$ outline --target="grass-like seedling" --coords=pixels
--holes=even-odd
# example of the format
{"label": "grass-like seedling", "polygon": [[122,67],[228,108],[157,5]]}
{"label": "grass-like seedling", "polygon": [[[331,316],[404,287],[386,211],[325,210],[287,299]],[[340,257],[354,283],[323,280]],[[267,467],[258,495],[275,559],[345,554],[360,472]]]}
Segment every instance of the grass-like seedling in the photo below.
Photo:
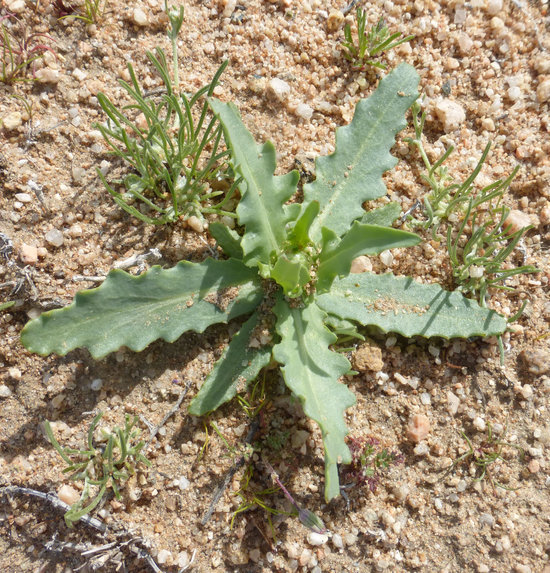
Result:
{"label": "grass-like seedling", "polygon": [[475,182],[489,153],[491,144],[487,144],[478,162],[469,177],[463,183],[455,182],[444,163],[455,149],[451,145],[433,165],[430,161],[423,145],[423,132],[425,113],[420,114],[420,106],[415,102],[412,107],[412,113],[415,137],[406,139],[412,146],[417,148],[427,171],[422,177],[432,190],[423,198],[425,220],[409,216],[410,225],[417,228],[432,229],[432,237],[438,241],[437,233],[442,223],[446,225],[447,249],[453,272],[453,277],[459,289],[466,294],[472,294],[482,306],[486,305],[489,289],[515,290],[505,284],[506,280],[518,274],[537,273],[538,269],[530,264],[507,269],[507,260],[531,226],[511,232],[507,220],[511,210],[503,204],[503,196],[519,170],[518,165],[507,178],[493,182],[479,190],[475,190]]}
{"label": "grass-like seedling", "polygon": [[200,416],[216,409],[254,381],[263,368],[279,363],[286,384],[302,403],[305,414],[320,424],[325,450],[326,500],[339,495],[338,463],[351,463],[351,454],[345,440],[344,411],[355,403],[355,396],[339,379],[350,371],[350,362],[333,347],[343,326],[372,326],[408,337],[418,335],[443,338],[499,335],[507,329],[507,319],[456,292],[446,292],[438,285],[421,284],[410,278],[370,273],[350,274],[353,259],[361,255],[376,255],[385,250],[417,245],[419,236],[391,227],[399,212],[387,207],[366,212],[362,205],[387,194],[382,175],[398,161],[390,153],[397,132],[406,127],[405,113],[417,97],[418,73],[405,63],[388,74],[369,98],[358,102],[352,123],[336,131],[336,151],[331,155],[316,159],[316,178],[298,194],[298,171],[275,177],[276,153],[270,141],[258,146],[244,125],[235,106],[212,99],[209,103],[222,126],[240,193],[236,214],[240,228],[235,231],[216,221],[209,229],[228,259],[207,259],[198,263],[183,261],[170,270],[154,267],[137,277],[114,269],[99,288],[78,293],[72,306],[45,313],[25,326],[20,339],[29,350],[45,355],[53,352],[63,355],[76,347],[86,347],[97,359],[124,346],[138,352],[158,338],[171,342],[187,331],[203,332],[209,325],[227,322],[240,316],[245,319],[189,407],[192,414]]}
{"label": "grass-like seedling", "polygon": [[455,460],[452,464],[445,472],[443,479],[457,468],[462,463],[469,460],[475,465],[477,474],[473,481],[481,481],[488,477],[489,482],[493,488],[498,487],[506,490],[513,491],[519,489],[506,486],[496,480],[491,472],[491,466],[499,460],[506,461],[502,454],[505,447],[511,448],[519,452],[521,461],[523,461],[525,454],[524,450],[520,446],[495,438],[491,424],[487,422],[487,437],[475,447],[472,442],[464,432],[459,432],[468,445],[468,451]]}
{"label": "grass-like seedling", "polygon": [[54,42],[50,36],[44,33],[37,33],[29,34],[23,23],[12,14],[8,14],[0,17],[0,51],[1,55],[0,66],[0,82],[7,84],[26,81],[33,81],[33,77],[27,77],[28,70],[36,60],[43,58],[45,53],[49,52],[56,56],[55,52],[49,45],[42,43],[44,39]]}
{"label": "grass-like seedling", "polygon": [[346,483],[346,487],[366,485],[371,492],[375,493],[382,478],[383,472],[393,465],[396,465],[403,462],[403,455],[396,451],[390,451],[386,448],[380,449],[380,441],[373,437],[365,439],[350,438],[348,442],[352,457],[352,462],[343,469],[343,478]]}
{"label": "grass-like seedling", "polygon": [[64,0],[55,0],[54,7],[59,15],[60,19],[73,18],[81,20],[87,24],[93,24],[98,23],[107,8],[108,0],[84,0],[84,4],[73,4],[69,2],[64,2]]}
{"label": "grass-like seedling", "polygon": [[505,284],[510,277],[521,274],[527,274],[541,272],[532,265],[524,265],[517,267],[507,268],[507,260],[525,234],[532,226],[524,227],[511,233],[507,220],[510,211],[507,207],[498,204],[502,198],[502,190],[498,190],[496,206],[489,199],[484,210],[474,208],[476,201],[473,197],[469,200],[462,220],[455,232],[450,225],[447,230],[447,248],[455,281],[459,289],[466,294],[470,293],[485,307],[490,288],[512,291],[515,289]]}
{"label": "grass-like seedling", "polygon": [[357,36],[357,41],[353,38],[352,29],[349,23],[346,23],[344,30],[345,41],[341,44],[344,58],[351,62],[353,67],[358,69],[365,70],[367,66],[371,66],[385,70],[388,66],[377,60],[373,59],[394,48],[413,39],[415,35],[410,35],[400,39],[401,33],[396,33],[390,34],[383,18],[367,32],[366,27],[367,22],[366,13],[361,7],[357,7],[356,14]]}
{"label": "grass-like seedling", "polygon": [[62,473],[71,473],[70,479],[74,481],[81,480],[84,484],[80,500],[73,504],[64,517],[69,528],[83,516],[91,512],[101,501],[110,487],[117,499],[121,499],[120,490],[121,484],[134,474],[139,462],[150,468],[151,462],[140,452],[146,443],[142,441],[136,442],[140,434],[140,430],[134,427],[138,420],[137,416],[133,417],[126,415],[124,429],[115,427],[112,432],[101,429],[106,445],[98,446],[94,445],[94,432],[103,414],[99,412],[94,418],[88,431],[87,442],[87,449],[62,448],[54,435],[48,420],[43,423],[48,440],[68,465]]}
{"label": "grass-like seedling", "polygon": [[[224,209],[237,187],[228,183],[228,151],[222,147],[222,130],[217,119],[210,113],[206,96],[211,96],[227,63],[222,64],[210,83],[191,96],[179,91],[177,37],[183,23],[183,6],[179,10],[166,8],[171,25],[168,35],[172,41],[173,73],[172,79],[164,51],[158,47],[154,53],[147,51],[147,56],[162,80],[162,88],[148,92],[142,90],[132,65],[127,64],[132,83],[119,81],[133,102],[121,110],[103,93],[98,94],[98,102],[108,118],[106,123],[96,124],[114,155],[120,158],[134,170],[121,180],[108,183],[101,171],[96,171],[106,188],[125,211],[145,222],[159,225],[175,222],[181,217],[186,219],[193,215],[202,221],[204,213],[213,213],[235,217],[234,213]],[[121,193],[112,188],[112,184],[123,184],[126,191]],[[137,199],[142,204],[140,209],[135,204]],[[222,194],[226,196],[215,204]],[[141,116],[143,123],[138,123]]]}

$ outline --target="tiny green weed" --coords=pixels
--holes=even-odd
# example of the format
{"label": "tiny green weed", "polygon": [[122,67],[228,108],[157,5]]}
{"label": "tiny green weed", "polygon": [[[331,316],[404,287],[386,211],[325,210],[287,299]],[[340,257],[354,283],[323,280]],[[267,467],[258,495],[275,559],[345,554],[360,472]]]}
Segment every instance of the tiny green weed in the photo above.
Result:
{"label": "tiny green weed", "polygon": [[59,15],[59,19],[73,18],[81,20],[87,24],[97,24],[103,16],[108,4],[108,0],[84,0],[84,3],[80,5],[69,3],[65,3],[64,0],[55,0],[54,7]]}
{"label": "tiny green weed", "polygon": [[[489,482],[493,488],[498,487],[505,490],[512,491],[519,489],[506,486],[496,480],[492,474],[491,470],[491,466],[499,460],[506,461],[503,455],[503,449],[506,447],[517,450],[520,454],[520,460],[523,461],[525,456],[524,450],[520,446],[503,441],[494,437],[492,425],[487,422],[487,437],[475,447],[472,442],[464,432],[459,432],[468,445],[468,451],[455,460],[452,464],[445,472],[443,479],[457,468],[463,461],[470,460],[474,464],[476,475],[473,481],[478,482],[488,478]],[[502,435],[506,435],[506,427]]]}
{"label": "tiny green weed", "polygon": [[[324,533],[327,531],[322,520],[315,514],[309,510],[301,508],[280,480],[277,474],[269,462],[265,461],[264,464],[277,486],[267,488],[260,490],[255,490],[251,482],[254,475],[254,464],[249,464],[241,481],[241,486],[236,495],[241,498],[241,503],[232,516],[231,527],[233,527],[235,519],[239,514],[248,511],[258,508],[262,509],[267,513],[267,517],[273,539],[276,539],[274,526],[271,520],[271,515],[278,515],[297,516],[300,522],[309,529],[317,533]],[[294,509],[291,513],[275,509],[267,503],[266,498],[276,494],[281,490]]]}
{"label": "tiny green weed", "polygon": [[393,465],[396,465],[403,462],[403,455],[395,451],[390,451],[385,448],[381,449],[379,440],[373,437],[369,437],[365,439],[351,438],[347,439],[352,456],[351,464],[345,466],[343,473],[343,478],[346,483],[343,487],[361,486],[366,485],[371,492],[375,493],[382,478],[383,472]]}
{"label": "tiny green weed", "polygon": [[259,508],[265,511],[270,529],[272,538],[276,540],[275,530],[271,518],[272,515],[290,515],[287,513],[276,509],[270,506],[267,499],[277,493],[278,487],[272,487],[261,489],[257,489],[252,482],[254,474],[254,466],[250,463],[246,469],[240,483],[240,487],[235,495],[240,498],[240,504],[233,513],[230,524],[232,530],[236,519],[240,514]]}
{"label": "tiny green weed", "polygon": [[416,101],[411,108],[415,133],[415,138],[406,138],[410,145],[418,149],[427,171],[422,177],[432,190],[423,198],[423,211],[426,219],[417,219],[408,213],[408,218],[412,227],[427,229],[431,228],[433,238],[439,241],[438,232],[442,223],[446,224],[447,249],[455,282],[461,292],[472,295],[485,307],[490,288],[514,291],[504,283],[511,277],[520,274],[535,273],[539,270],[530,264],[511,268],[507,260],[523,238],[530,226],[511,232],[507,220],[511,210],[503,204],[503,197],[519,169],[518,165],[507,178],[495,181],[476,192],[474,184],[488,156],[491,144],[487,144],[479,160],[469,177],[462,183],[455,182],[444,163],[455,150],[451,145],[435,163],[431,163],[424,148],[422,138],[426,113],[420,113],[420,106]]}
{"label": "tiny green weed", "polygon": [[[177,37],[183,22],[183,10],[165,7],[172,27],[168,33],[172,43],[173,75],[172,80],[165,52],[160,48],[146,54],[164,84],[160,88],[146,92],[142,90],[132,65],[128,64],[131,83],[120,80],[120,84],[133,101],[121,110],[103,93],[98,93],[98,102],[108,118],[106,123],[96,125],[113,153],[133,169],[133,173],[111,183],[124,184],[125,192],[117,192],[98,169],[97,172],[103,183],[118,205],[130,214],[145,222],[160,225],[195,216],[201,221],[207,212],[235,218],[233,211],[226,209],[237,186],[230,175],[227,162],[229,152],[222,148],[222,130],[217,119],[210,113],[206,98],[211,96],[228,62],[222,64],[209,84],[190,96],[179,92]],[[134,205],[136,200],[141,202],[141,210]],[[215,204],[222,194],[226,196]]]}
{"label": "tiny green weed", "polygon": [[343,49],[343,56],[351,63],[353,67],[363,70],[369,65],[384,70],[388,67],[379,61],[373,59],[387,51],[413,39],[415,35],[410,35],[400,39],[401,33],[394,33],[390,35],[388,28],[383,18],[366,33],[366,27],[367,19],[365,10],[358,6],[356,12],[357,36],[357,42],[353,39],[352,29],[349,23],[346,23],[344,30],[345,41],[341,45]]}
{"label": "tiny green weed", "polygon": [[103,414],[99,412],[94,418],[88,431],[87,440],[87,449],[62,448],[54,435],[50,423],[45,420],[44,427],[48,440],[68,465],[62,473],[71,473],[70,479],[74,481],[81,480],[85,482],[80,499],[70,509],[64,516],[67,526],[71,527],[83,516],[91,512],[101,501],[109,488],[113,490],[115,497],[120,500],[120,485],[135,473],[137,464],[141,463],[150,468],[151,464],[141,452],[145,444],[143,441],[133,443],[139,438],[140,430],[134,427],[138,420],[137,416],[133,417],[126,415],[124,429],[115,427],[112,432],[101,429],[104,438],[107,442],[106,446],[94,446],[94,432]]}
{"label": "tiny green weed", "polygon": [[42,43],[42,39],[54,41],[50,36],[44,33],[38,33],[28,34],[26,26],[11,13],[0,17],[0,51],[1,55],[0,66],[0,83],[13,84],[18,82],[33,81],[32,77],[27,77],[27,71],[36,60],[43,58],[45,53],[49,52],[57,57],[54,51],[49,45]]}

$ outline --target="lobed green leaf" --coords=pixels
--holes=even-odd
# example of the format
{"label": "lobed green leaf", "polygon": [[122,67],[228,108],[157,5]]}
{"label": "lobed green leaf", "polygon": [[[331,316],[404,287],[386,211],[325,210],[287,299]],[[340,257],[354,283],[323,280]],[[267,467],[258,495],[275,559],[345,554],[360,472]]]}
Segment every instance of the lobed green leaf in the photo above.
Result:
{"label": "lobed green leaf", "polygon": [[386,332],[395,332],[407,337],[415,336],[452,338],[456,337],[489,336],[502,334],[507,328],[506,318],[493,311],[482,307],[475,301],[466,298],[458,292],[448,292],[435,284],[421,284],[408,277],[396,277],[391,273],[380,275],[369,273],[362,273],[335,280],[329,293],[320,294],[316,300],[320,308],[329,313],[341,318],[355,321],[363,325],[374,325]]}
{"label": "lobed green leaf", "polygon": [[240,388],[244,390],[249,382],[254,380],[262,368],[268,365],[271,359],[271,346],[265,346],[258,348],[253,348],[249,345],[251,336],[259,321],[258,313],[254,313],[243,325],[239,331],[231,340],[228,346],[201,387],[198,393],[191,403],[189,409],[190,414],[199,416],[215,410],[224,403],[232,399]]}
{"label": "lobed green leaf", "polygon": [[277,319],[276,329],[281,338],[280,342],[273,347],[273,357],[282,364],[282,371],[286,384],[302,403],[305,414],[317,422],[321,429],[325,451],[325,497],[328,501],[340,494],[337,463],[350,463],[351,456],[344,439],[348,432],[343,417],[344,411],[355,403],[355,395],[345,386],[337,380],[350,369],[350,364],[345,357],[329,349],[330,344],[336,342],[336,337],[323,324],[326,314],[313,302],[301,307],[292,307],[281,297],[273,308]]}
{"label": "lobed green leaf", "polygon": [[101,287],[77,293],[72,304],[67,307],[43,313],[40,317],[27,323],[21,334],[22,344],[31,351],[43,355],[54,353],[62,355],[78,347],[87,347],[94,358],[100,358],[124,345],[135,351],[139,351],[158,338],[172,343],[184,332],[191,330],[201,332],[211,324],[226,322],[233,318],[251,311],[261,302],[263,293],[257,273],[235,259],[220,261],[208,259],[200,263],[181,262],[171,269],[165,270],[157,266],[136,277],[120,270],[111,271]]}
{"label": "lobed green leaf", "polygon": [[413,66],[402,64],[381,80],[378,87],[369,98],[359,101],[351,124],[336,129],[336,149],[334,154],[316,159],[316,180],[304,186],[304,209],[315,199],[320,203],[320,212],[309,233],[316,242],[321,241],[321,230],[324,226],[340,236],[347,231],[353,222],[364,214],[362,203],[383,196],[387,191],[382,179],[382,174],[393,167],[398,162],[389,152],[395,141],[395,135],[406,126],[405,113],[418,96],[417,89],[419,77]]}
{"label": "lobed green leaf", "polygon": [[349,274],[353,259],[361,255],[370,255],[377,254],[387,249],[412,246],[419,243],[421,239],[415,234],[383,226],[363,224],[356,221],[340,241],[331,230],[323,229],[323,247],[319,259],[317,291],[321,292],[328,291],[335,277]]}
{"label": "lobed green leaf", "polygon": [[244,252],[244,261],[249,267],[261,263],[269,266],[273,254],[278,255],[282,250],[286,237],[286,227],[290,215],[297,216],[297,209],[283,209],[285,202],[296,192],[299,176],[297,171],[293,171],[283,176],[273,176],[276,165],[276,155],[274,145],[269,141],[260,146],[256,144],[250,132],[246,129],[234,104],[226,104],[211,98],[210,105],[222,124],[226,142],[231,151],[231,161],[233,169],[242,179],[238,186],[242,196],[236,211],[240,222],[247,229],[240,243]]}
{"label": "lobed green leaf", "polygon": [[395,202],[390,202],[390,203],[369,211],[364,214],[360,221],[361,223],[375,225],[390,227],[398,218],[401,212],[401,206]]}

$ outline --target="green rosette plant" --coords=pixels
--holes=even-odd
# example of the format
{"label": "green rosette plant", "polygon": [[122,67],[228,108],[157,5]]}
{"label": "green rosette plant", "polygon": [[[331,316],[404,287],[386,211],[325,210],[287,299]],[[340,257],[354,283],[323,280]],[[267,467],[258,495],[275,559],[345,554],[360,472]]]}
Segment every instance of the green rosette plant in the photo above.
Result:
{"label": "green rosette plant", "polygon": [[506,330],[507,319],[456,293],[447,292],[437,285],[419,284],[410,278],[366,273],[350,274],[352,260],[361,255],[375,255],[387,249],[416,245],[420,240],[417,235],[390,227],[400,212],[393,204],[366,213],[362,205],[387,193],[381,176],[398,162],[390,153],[396,134],[406,126],[405,114],[417,97],[418,73],[405,63],[385,77],[371,96],[358,102],[352,123],[336,130],[336,151],[316,160],[316,180],[304,186],[302,202],[290,202],[297,192],[298,172],[275,177],[276,157],[272,143],[256,144],[234,105],[210,99],[210,106],[222,125],[241,196],[236,210],[240,231],[213,222],[209,229],[228,258],[222,261],[209,258],[199,263],[181,262],[171,269],[152,268],[137,278],[119,270],[111,271],[100,288],[79,292],[70,306],[45,313],[28,323],[22,333],[22,342],[29,350],[44,355],[54,352],[63,355],[77,347],[87,347],[94,358],[102,357],[124,345],[137,352],[158,338],[171,342],[187,331],[203,332],[208,326],[241,316],[245,319],[190,405],[189,413],[200,416],[216,409],[258,376],[261,369],[276,361],[287,386],[302,403],[305,414],[318,423],[325,447],[325,496],[328,501],[339,494],[338,462],[349,463],[352,457],[345,441],[347,430],[343,413],[355,403],[355,395],[339,380],[351,370],[349,360],[333,348],[340,329],[371,325],[407,336],[465,337],[498,335]]}

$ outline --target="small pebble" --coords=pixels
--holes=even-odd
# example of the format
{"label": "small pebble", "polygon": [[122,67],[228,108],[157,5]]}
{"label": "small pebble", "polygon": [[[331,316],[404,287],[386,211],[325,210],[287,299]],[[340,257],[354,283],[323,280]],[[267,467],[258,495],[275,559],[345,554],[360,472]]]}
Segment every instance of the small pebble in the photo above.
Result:
{"label": "small pebble", "polygon": [[183,551],[178,554],[178,555],[176,559],[176,563],[178,567],[182,568],[186,568],[189,564],[190,560],[189,555],[187,551]]}
{"label": "small pebble", "polygon": [[15,193],[15,198],[19,201],[23,203],[30,203],[32,200],[32,198],[30,194],[26,193],[17,193],[16,195]]}
{"label": "small pebble", "polygon": [[458,411],[459,406],[460,404],[460,400],[453,392],[449,391],[447,391],[447,409],[450,414],[454,416]]}
{"label": "small pebble", "polygon": [[334,10],[334,9],[330,11],[327,20],[327,30],[330,32],[336,32],[341,26],[344,20],[344,14],[339,10]]}
{"label": "small pebble", "polygon": [[533,458],[541,458],[543,455],[543,448],[529,447],[528,450],[529,455]]}
{"label": "small pebble", "polygon": [[493,527],[495,523],[495,519],[494,518],[491,514],[486,513],[482,513],[480,516],[479,520],[482,525],[488,525],[489,527]]}
{"label": "small pebble", "polygon": [[503,0],[488,0],[486,7],[487,13],[490,15],[494,16],[498,14],[502,11],[503,4]]}
{"label": "small pebble", "polygon": [[380,253],[379,257],[382,264],[388,267],[392,266],[394,259],[393,255],[390,250],[385,250]]}
{"label": "small pebble", "polygon": [[531,220],[529,216],[521,211],[514,209],[509,212],[509,213],[504,222],[504,228],[506,228],[508,234],[511,234],[531,225]]}
{"label": "small pebble", "polygon": [[550,100],[550,78],[541,82],[537,88],[536,95],[537,95],[537,99],[539,103],[543,103]]}
{"label": "small pebble", "polygon": [[457,39],[460,51],[464,55],[468,55],[473,47],[473,41],[469,35],[465,33],[461,33]]}
{"label": "small pebble", "polygon": [[494,119],[488,118],[483,118],[481,122],[481,125],[483,129],[488,131],[493,132],[497,129],[493,120]]}
{"label": "small pebble", "polygon": [[29,265],[33,266],[37,263],[38,259],[38,249],[36,246],[30,245],[23,243],[21,246],[19,254],[21,262],[25,265]]}
{"label": "small pebble", "polygon": [[12,391],[10,389],[7,385],[1,384],[0,387],[0,398],[7,398],[11,396],[12,395]]}
{"label": "small pebble", "polygon": [[296,106],[295,113],[296,115],[301,118],[307,121],[309,121],[311,118],[313,114],[313,108],[309,105],[304,103],[300,103]]}
{"label": "small pebble", "polygon": [[360,372],[372,371],[377,372],[383,369],[384,363],[382,357],[382,351],[376,344],[366,341],[359,346],[354,352],[352,358],[353,367]]}
{"label": "small pebble", "polygon": [[267,91],[268,95],[281,102],[283,102],[287,100],[290,94],[290,85],[286,82],[278,78],[272,78],[267,85]]}
{"label": "small pebble", "polygon": [[458,129],[465,120],[466,116],[463,107],[456,102],[448,99],[442,99],[435,105],[435,112],[437,116],[442,122],[445,133],[449,133]]}
{"label": "small pebble", "polygon": [[507,96],[509,100],[514,102],[520,99],[522,94],[521,90],[518,86],[513,86],[509,88],[507,92]]}
{"label": "small pebble", "polygon": [[356,535],[352,533],[347,533],[344,537],[344,541],[347,547],[348,546],[354,546],[357,541],[357,535]]}
{"label": "small pebble", "polygon": [[137,26],[142,27],[147,26],[148,22],[148,20],[147,16],[144,11],[140,7],[136,7],[133,12],[132,17],[133,21]]}
{"label": "small pebble", "polygon": [[550,350],[539,348],[535,348],[533,349],[526,349],[521,352],[518,357],[518,360],[523,369],[527,370],[530,373],[539,376],[547,373],[550,369]]}
{"label": "small pebble", "polygon": [[172,561],[172,556],[171,552],[165,549],[163,549],[158,552],[157,557],[157,562],[162,565],[165,564],[170,564],[168,563]]}
{"label": "small pebble", "polygon": [[425,443],[419,443],[414,449],[413,451],[415,455],[421,457],[425,456],[429,454],[429,448],[427,444]]}
{"label": "small pebble", "polygon": [[486,424],[484,420],[480,417],[478,416],[476,417],[475,417],[473,421],[473,425],[475,429],[481,432],[485,431],[486,429]]}
{"label": "small pebble", "polygon": [[365,255],[361,255],[352,261],[350,273],[355,274],[360,274],[360,273],[372,271],[372,264],[369,258]]}
{"label": "small pebble", "polygon": [[550,73],[550,59],[547,54],[543,52],[534,58],[534,67],[538,74],[546,74]]}
{"label": "small pebble", "polygon": [[193,215],[186,220],[188,226],[194,231],[198,233],[202,233],[204,230],[204,224],[197,216]]}
{"label": "small pebble", "polygon": [[72,238],[77,238],[82,236],[83,232],[82,226],[77,223],[75,223],[69,228],[68,233]]}
{"label": "small pebble", "polygon": [[98,379],[94,379],[91,383],[91,389],[96,392],[102,389],[103,383],[102,379],[96,378]]}
{"label": "small pebble", "polygon": [[83,168],[78,166],[74,166],[72,169],[72,176],[73,182],[77,184],[81,184],[83,181],[86,172]]}
{"label": "small pebble", "polygon": [[340,535],[336,533],[332,535],[332,543],[336,549],[343,549],[343,541],[341,535]]}
{"label": "small pebble", "polygon": [[223,18],[227,18],[231,17],[231,16],[235,10],[237,2],[237,0],[224,0],[223,3],[224,6],[222,16]]}
{"label": "small pebble", "polygon": [[59,247],[63,245],[64,241],[63,233],[57,229],[53,229],[46,233],[45,238],[48,244],[55,247]]}
{"label": "small pebble", "polygon": [[63,393],[59,393],[61,394],[56,395],[51,401],[52,406],[57,409],[59,408],[65,399],[66,395]]}
{"label": "small pebble", "polygon": [[420,414],[414,414],[409,421],[407,429],[407,438],[413,442],[418,443],[425,439],[428,435],[430,431],[430,424],[429,420],[426,415]]}
{"label": "small pebble", "polygon": [[15,111],[10,113],[2,118],[2,124],[5,129],[9,131],[16,129],[22,125],[22,115],[19,111]]}
{"label": "small pebble", "polygon": [[40,68],[35,74],[35,80],[40,83],[47,84],[57,84],[60,80],[60,74],[58,70],[50,68]]}
{"label": "small pebble", "polygon": [[457,491],[457,492],[461,493],[465,491],[467,487],[467,483],[466,480],[459,480],[456,487]]}
{"label": "small pebble", "polygon": [[24,12],[25,8],[25,0],[12,0],[6,3],[9,11],[14,14],[20,14]]}
{"label": "small pebble", "polygon": [[420,399],[422,404],[425,405],[430,405],[431,403],[431,396],[429,393],[425,392],[424,392],[420,394]]}
{"label": "small pebble", "polygon": [[58,498],[65,503],[69,505],[72,505],[77,502],[80,498],[80,494],[76,489],[69,485],[63,484],[57,491]]}
{"label": "small pebble", "polygon": [[523,564],[516,564],[514,568],[514,572],[517,573],[532,573],[532,572],[531,568],[527,565]]}
{"label": "small pebble", "polygon": [[531,474],[535,474],[539,472],[540,470],[540,463],[537,459],[533,459],[529,462],[528,467],[528,469]]}
{"label": "small pebble", "polygon": [[22,377],[22,373],[20,369],[16,367],[10,367],[8,370],[8,374],[11,379],[16,381],[20,381]]}
{"label": "small pebble", "polygon": [[328,540],[328,535],[314,532],[309,532],[307,539],[309,544],[315,546],[325,545]]}
{"label": "small pebble", "polygon": [[183,491],[189,488],[190,484],[189,480],[184,476],[180,476],[179,481],[178,479],[177,485],[179,488],[179,489]]}
{"label": "small pebble", "polygon": [[304,548],[300,555],[299,560],[298,558],[299,564],[303,567],[305,567],[309,563],[312,556],[312,554],[311,550]]}

